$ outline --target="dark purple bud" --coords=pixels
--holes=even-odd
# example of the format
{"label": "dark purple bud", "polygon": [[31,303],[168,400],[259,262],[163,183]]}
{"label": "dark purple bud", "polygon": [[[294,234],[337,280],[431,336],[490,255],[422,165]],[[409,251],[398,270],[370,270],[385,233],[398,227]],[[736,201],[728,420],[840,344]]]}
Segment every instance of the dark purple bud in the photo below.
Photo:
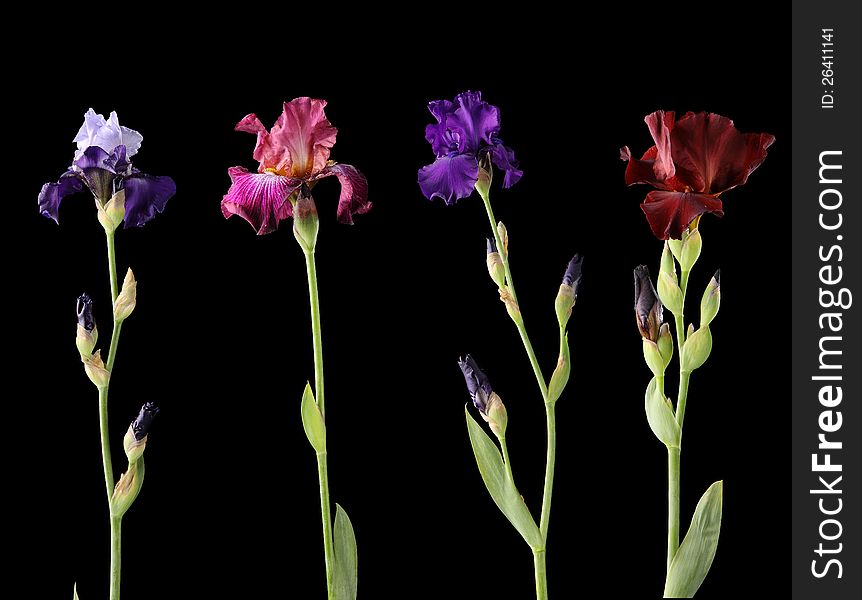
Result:
{"label": "dark purple bud", "polygon": [[483,415],[486,414],[487,401],[492,392],[491,386],[487,377],[480,369],[471,355],[467,354],[465,358],[458,361],[460,367],[464,376],[468,391],[475,406]]}
{"label": "dark purple bud", "polygon": [[139,414],[132,424],[132,428],[136,440],[139,441],[143,439],[148,433],[154,419],[160,410],[155,404],[154,402],[147,402],[142,407]]}
{"label": "dark purple bud", "polygon": [[487,248],[487,254],[498,252],[498,251],[495,240],[492,238],[486,238]]}
{"label": "dark purple bud", "polygon": [[662,305],[655,291],[648,269],[645,265],[640,265],[634,271],[635,300],[634,305],[638,330],[643,338],[654,342],[658,340],[660,328],[663,320],[662,311]]}
{"label": "dark purple bud", "polygon": [[581,271],[583,259],[580,255],[576,254],[569,262],[563,278],[562,283],[571,287],[575,290],[575,295],[577,295],[577,289],[581,280]]}
{"label": "dark purple bud", "polygon": [[78,324],[88,332],[92,332],[95,327],[95,322],[93,317],[92,308],[93,303],[90,297],[85,292],[77,298],[76,308]]}

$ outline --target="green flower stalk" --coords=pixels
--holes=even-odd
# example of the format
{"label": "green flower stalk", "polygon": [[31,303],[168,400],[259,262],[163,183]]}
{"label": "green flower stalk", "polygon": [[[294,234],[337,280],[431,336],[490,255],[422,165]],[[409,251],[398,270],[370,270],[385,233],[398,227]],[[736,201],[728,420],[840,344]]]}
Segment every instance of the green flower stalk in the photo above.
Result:
{"label": "green flower stalk", "polygon": [[[628,162],[625,177],[627,185],[648,184],[657,189],[648,193],[641,208],[654,235],[664,242],[657,282],[655,288],[644,265],[635,269],[635,312],[638,329],[643,339],[644,359],[653,375],[645,393],[645,408],[648,422],[655,435],[668,449],[668,515],[666,576],[664,597],[674,598],[693,597],[709,571],[715,555],[721,526],[723,481],[717,481],[710,486],[699,501],[686,536],[680,544],[680,505],[681,441],[692,373],[706,362],[712,350],[711,323],[718,313],[720,302],[719,272],[711,279],[701,300],[699,327],[685,326],[685,305],[690,275],[701,254],[703,242],[699,226],[703,214],[723,215],[722,193],[745,183],[752,172],[760,166],[775,138],[769,134],[741,134],[731,120],[713,113],[687,113],[677,120],[674,112],[656,111],[645,118],[655,144],[638,160],[626,146],[621,151],[621,158]],[[673,344],[669,323],[663,323],[662,305],[673,315],[679,371],[676,405],[665,395],[665,372],[672,360]]]}
{"label": "green flower stalk", "polygon": [[119,125],[116,112],[107,119],[90,109],[74,141],[78,148],[71,166],[58,182],[45,184],[37,198],[41,214],[59,223],[59,205],[67,196],[85,189],[91,192],[95,201],[97,219],[104,229],[106,240],[109,284],[113,309],[113,323],[106,361],[102,356],[102,349],[95,349],[99,338],[93,312],[93,300],[86,294],[81,294],[76,303],[77,323],[75,342],[87,376],[97,389],[103,470],[110,518],[110,557],[109,600],[119,600],[121,591],[121,531],[122,519],[140,493],[144,475],[143,452],[152,419],[158,411],[152,403],[147,403],[130,429],[133,441],[127,444],[128,468],[116,483],[111,454],[108,421],[108,402],[111,377],[115,366],[122,323],[133,314],[137,299],[137,281],[129,268],[120,288],[118,279],[115,245],[115,233],[120,224],[130,227],[142,226],[163,210],[177,188],[170,177],[145,175],[133,167],[130,160],[140,147],[143,138],[138,132]]}
{"label": "green flower stalk", "polygon": [[321,178],[336,176],[343,186],[338,206],[338,221],[352,223],[353,215],[366,213],[372,207],[367,198],[367,180],[355,167],[329,160],[330,148],[334,145],[337,131],[325,117],[326,101],[304,97],[283,103],[283,112],[271,130],[267,130],[254,114],[247,115],[235,128],[258,136],[253,157],[260,162],[257,174],[240,167],[229,169],[232,184],[222,201],[222,211],[226,218],[237,215],[249,222],[259,235],[275,232],[280,222],[292,216],[294,236],[305,257],[314,361],[314,386],[307,382],[302,397],[300,409],[303,427],[316,456],[318,475],[327,596],[329,600],[355,600],[357,592],[357,546],[352,525],[345,511],[337,504],[333,521],[329,489],[323,350],[317,268],[315,256],[320,220],[311,190]]}
{"label": "green flower stalk", "polygon": [[546,381],[529,337],[513,280],[509,257],[509,236],[506,227],[495,218],[489,197],[494,166],[502,173],[503,187],[508,188],[517,183],[523,174],[512,150],[499,139],[500,117],[498,108],[482,100],[480,92],[467,92],[457,95],[454,101],[440,100],[429,102],[429,110],[438,122],[427,125],[425,135],[436,155],[436,161],[418,171],[418,183],[427,199],[442,198],[448,205],[477,191],[482,198],[489,221],[492,237],[487,239],[486,266],[507,312],[517,330],[534,374],[545,409],[547,441],[544,486],[540,516],[537,523],[516,487],[506,441],[508,425],[516,426],[499,396],[491,389],[489,380],[469,354],[459,362],[472,402],[497,439],[500,449],[467,411],[466,418],[468,433],[481,476],[493,500],[532,549],[537,599],[543,600],[548,597],[546,558],[556,458],[556,421],[555,406],[570,377],[571,365],[566,327],[576,301],[581,272],[581,259],[576,255],[568,265],[554,305],[559,327],[560,354],[550,380]]}

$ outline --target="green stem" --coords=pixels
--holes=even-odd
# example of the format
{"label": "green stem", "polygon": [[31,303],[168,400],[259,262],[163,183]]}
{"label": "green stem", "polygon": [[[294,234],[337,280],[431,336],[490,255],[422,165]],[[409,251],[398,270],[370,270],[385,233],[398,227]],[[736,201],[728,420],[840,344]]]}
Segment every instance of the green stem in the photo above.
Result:
{"label": "green stem", "polygon": [[679,525],[680,521],[679,517],[680,503],[680,448],[668,447],[668,522],[667,545],[667,572],[669,573],[670,566],[679,546]]}
{"label": "green stem", "polygon": [[110,589],[109,600],[120,600],[121,573],[121,529],[122,517],[117,517],[111,516],[111,564]]}
{"label": "green stem", "polygon": [[[315,376],[315,398],[321,413],[325,418],[324,405],[324,382],[321,325],[315,257],[313,250],[305,253],[308,282],[311,315]],[[320,493],[321,515],[323,531],[325,563],[328,596],[330,600],[334,598],[333,577],[334,556],[330,501],[329,495],[327,456],[325,451],[317,454],[317,461]]]}
{"label": "green stem", "polygon": [[542,508],[540,522],[540,532],[543,540],[547,545],[547,540],[553,488],[555,464],[556,440],[556,428],[555,403],[545,403],[546,414],[547,436],[548,436],[545,477]]}
{"label": "green stem", "polygon": [[103,468],[108,502],[110,506],[112,496],[115,482],[113,473],[108,421],[108,387],[102,387],[98,389],[99,395],[99,417]]}
{"label": "green stem", "polygon": [[[676,418],[680,428],[680,448],[674,448],[668,447],[668,526],[667,549],[667,565],[668,573],[672,561],[679,547],[680,513],[681,446],[681,436],[685,410],[690,372],[680,370],[679,387],[677,399]],[[678,355],[681,366],[682,350],[685,340],[684,307],[689,271],[682,271],[680,277],[680,287],[683,301],[680,313],[674,316],[677,338]]]}
{"label": "green stem", "polygon": [[548,596],[547,587],[546,562],[546,551],[543,549],[534,549],[533,553],[534,557],[534,564],[536,591],[536,596],[537,600],[547,600]]}

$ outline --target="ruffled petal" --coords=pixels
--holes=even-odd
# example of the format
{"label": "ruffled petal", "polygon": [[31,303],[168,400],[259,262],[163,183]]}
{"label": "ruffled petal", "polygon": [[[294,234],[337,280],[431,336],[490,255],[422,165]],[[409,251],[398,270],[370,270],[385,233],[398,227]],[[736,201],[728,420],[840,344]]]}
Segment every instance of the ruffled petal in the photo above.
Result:
{"label": "ruffled petal", "polygon": [[768,148],[774,141],[774,136],[767,134],[741,134],[735,127],[731,119],[712,113],[693,113],[689,112],[680,119],[671,133],[671,144],[674,161],[677,167],[676,178],[696,191],[712,194],[718,194],[746,182],[748,177],[766,158]]}
{"label": "ruffled petal", "polygon": [[659,239],[681,239],[683,233],[687,226],[698,216],[705,213],[710,213],[720,217],[723,216],[722,202],[716,197],[704,194],[687,192],[652,191],[646,197],[641,207],[654,234]]}
{"label": "ruffled petal", "polygon": [[337,211],[337,217],[339,222],[347,224],[353,224],[353,215],[367,213],[373,205],[368,200],[368,186],[366,177],[354,167],[350,165],[339,163],[328,165],[319,175],[319,178],[335,175],[341,184],[341,191]]}
{"label": "ruffled petal", "polygon": [[271,148],[269,143],[270,135],[265,127],[254,113],[245,116],[236,126],[234,130],[254,134],[258,137],[255,148],[253,152],[253,158],[260,162],[261,170],[268,168],[272,168],[276,169],[286,166],[288,169],[290,165],[290,159],[288,154],[284,151],[280,154],[273,148]]}
{"label": "ruffled petal", "polygon": [[514,158],[514,151],[502,144],[503,143],[496,139],[494,144],[490,149],[491,160],[496,167],[504,172],[503,187],[509,188],[520,180],[524,172],[518,168],[520,162]]}
{"label": "ruffled petal", "polygon": [[84,184],[77,173],[70,171],[62,175],[57,183],[47,183],[43,185],[38,197],[38,204],[41,215],[53,219],[57,224],[60,203],[66,196],[83,190]]}
{"label": "ruffled petal", "polygon": [[646,116],[644,120],[647,125],[655,143],[656,153],[654,158],[653,169],[657,180],[664,181],[674,176],[675,172],[671,148],[671,133],[674,128],[675,112],[659,110]]}
{"label": "ruffled petal", "polygon": [[223,215],[227,218],[235,214],[249,222],[260,236],[276,230],[280,221],[288,218],[293,214],[288,197],[301,186],[303,181],[269,173],[255,174],[242,167],[233,167],[228,170],[233,183],[221,203]]}
{"label": "ruffled petal", "polygon": [[455,102],[457,109],[446,117],[446,127],[460,134],[459,152],[475,154],[484,145],[493,145],[493,139],[500,130],[500,120],[499,109],[495,106],[489,104],[481,99],[481,92],[475,92],[467,91],[456,96]]}
{"label": "ruffled petal", "polygon": [[167,202],[176,192],[175,182],[168,176],[155,176],[137,173],[123,180],[123,188],[125,192],[125,206],[124,227],[138,227],[142,226],[152,219],[157,214],[163,212]]}
{"label": "ruffled petal", "polygon": [[142,140],[142,135],[136,131],[120,125],[116,112],[111,112],[108,120],[90,108],[84,118],[84,122],[73,140],[78,146],[75,156],[76,161],[83,155],[87,148],[94,146],[99,147],[109,154],[119,145],[124,145],[127,149],[127,157],[131,157],[139,150]]}
{"label": "ruffled petal", "polygon": [[284,160],[284,152],[288,154],[290,164],[284,166],[285,173],[290,177],[301,178],[317,174],[325,167],[330,154],[330,150],[336,141],[337,130],[326,118],[324,111],[327,101],[306,97],[301,97],[284,103],[283,111],[270,133],[269,144],[275,151],[280,160]]}
{"label": "ruffled petal", "polygon": [[420,169],[418,173],[418,181],[423,194],[430,200],[436,197],[443,199],[445,203],[451,205],[455,200],[467,197],[471,194],[477,181],[479,168],[477,157],[470,155],[455,155],[439,158],[433,163]]}
{"label": "ruffled petal", "polygon": [[447,118],[454,113],[457,108],[456,104],[448,100],[438,100],[429,102],[428,106],[429,110],[438,122],[426,126],[425,134],[426,140],[430,143],[435,154],[438,157],[444,156],[459,149],[460,145],[461,133],[457,131],[450,130],[447,124]]}

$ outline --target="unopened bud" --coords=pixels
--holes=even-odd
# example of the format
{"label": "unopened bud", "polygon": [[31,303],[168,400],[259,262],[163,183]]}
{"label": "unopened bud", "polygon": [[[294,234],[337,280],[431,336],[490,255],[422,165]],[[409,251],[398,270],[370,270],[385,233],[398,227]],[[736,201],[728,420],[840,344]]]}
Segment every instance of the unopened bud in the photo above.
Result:
{"label": "unopened bud", "polygon": [[82,356],[82,361],[84,364],[85,372],[93,384],[98,388],[104,388],[108,386],[110,379],[110,373],[105,367],[105,365],[100,355],[100,349],[93,354],[88,356]]}
{"label": "unopened bud", "polygon": [[659,336],[659,332],[663,319],[663,310],[650,277],[648,268],[644,265],[640,265],[634,271],[634,278],[635,298],[634,307],[637,327],[642,337],[646,340],[656,342]]}
{"label": "unopened bud", "polygon": [[701,301],[700,316],[700,327],[708,326],[718,313],[720,305],[720,270],[715,273],[707,286]]}
{"label": "unopened bud", "polygon": [[696,225],[692,228],[691,226],[683,235],[682,244],[680,250],[679,261],[682,272],[689,272],[698,259],[702,249],[702,237]]}
{"label": "unopened bud", "polygon": [[122,474],[114,489],[110,505],[111,515],[115,517],[121,517],[127,512],[140,492],[142,486],[144,475],[144,460],[138,460],[130,463],[127,471]]}
{"label": "unopened bud", "polygon": [[131,268],[129,268],[124,279],[121,291],[114,303],[114,317],[115,321],[120,322],[126,319],[133,311],[136,305],[136,293],[137,283]]}
{"label": "unopened bud", "polygon": [[642,340],[644,360],[647,365],[655,377],[663,377],[665,372],[666,365],[663,357],[658,347],[657,343],[645,338]]}
{"label": "unopened bud", "polygon": [[91,355],[98,339],[98,332],[92,312],[92,308],[93,302],[87,294],[83,294],[78,297],[76,304],[77,319],[76,338],[76,345],[82,357],[87,357]]}
{"label": "unopened bud", "polygon": [[486,412],[488,399],[493,390],[487,377],[470,354],[467,354],[465,358],[459,359],[458,363],[464,377],[468,392],[475,406],[483,416]]}
{"label": "unopened bud", "polygon": [[148,434],[155,416],[159,413],[159,408],[152,402],[147,402],[142,407],[137,417],[131,424],[124,437],[124,449],[127,457],[130,464],[140,459],[143,454],[147,442]]}
{"label": "unopened bud", "polygon": [[493,175],[493,170],[489,155],[487,152],[479,161],[479,165],[477,181],[475,185],[475,188],[483,199],[488,198]]}
{"label": "unopened bud", "polygon": [[577,293],[581,278],[582,257],[576,254],[568,264],[555,301],[555,310],[559,326],[564,328],[570,317],[577,298]]}
{"label": "unopened bud", "polygon": [[548,402],[552,403],[557,401],[561,395],[569,379],[571,370],[571,361],[567,335],[561,339],[560,353],[558,358],[558,362],[552,374],[548,388]]}
{"label": "unopened bud", "polygon": [[495,435],[500,439],[504,439],[508,421],[508,417],[506,408],[499,396],[494,392],[490,393],[485,413],[482,413],[483,418],[489,423],[490,428]]}
{"label": "unopened bud", "polygon": [[488,271],[491,278],[499,288],[505,287],[506,283],[505,269],[502,261],[502,257],[497,250],[496,244],[493,238],[487,238],[487,255],[486,259]]}
{"label": "unopened bud", "polygon": [[117,192],[103,205],[98,200],[96,201],[97,211],[97,216],[104,229],[109,233],[114,232],[123,221],[125,214],[125,191],[121,189]]}
{"label": "unopened bud", "polygon": [[309,253],[314,251],[319,229],[319,219],[315,202],[308,189],[304,184],[299,193],[296,201],[293,207],[294,235],[304,252]]}
{"label": "unopened bud", "polygon": [[515,324],[519,326],[523,324],[523,319],[518,305],[512,296],[507,286],[499,289],[500,300],[505,304],[507,312]]}
{"label": "unopened bud", "polygon": [[675,263],[674,257],[669,245],[669,241],[665,241],[661,258],[660,267],[660,273],[667,273],[671,278],[673,282],[677,282],[676,264]]}
{"label": "unopened bud", "polygon": [[507,230],[505,226],[501,220],[497,225],[497,231],[503,247],[498,250],[502,253],[500,254],[508,255],[508,250],[509,240]]}
{"label": "unopened bud", "polygon": [[666,368],[672,359],[673,353],[673,340],[668,323],[664,323],[661,327],[659,333],[659,338],[657,342],[657,346],[664,361],[664,367]]}
{"label": "unopened bud", "polygon": [[682,371],[690,372],[702,366],[710,355],[712,346],[712,338],[710,330],[708,326],[702,326],[701,329],[691,332],[681,350],[681,358],[680,363]]}
{"label": "unopened bud", "polygon": [[682,292],[677,283],[666,271],[659,274],[657,289],[659,298],[665,307],[675,315],[681,315],[683,307],[683,297]]}

